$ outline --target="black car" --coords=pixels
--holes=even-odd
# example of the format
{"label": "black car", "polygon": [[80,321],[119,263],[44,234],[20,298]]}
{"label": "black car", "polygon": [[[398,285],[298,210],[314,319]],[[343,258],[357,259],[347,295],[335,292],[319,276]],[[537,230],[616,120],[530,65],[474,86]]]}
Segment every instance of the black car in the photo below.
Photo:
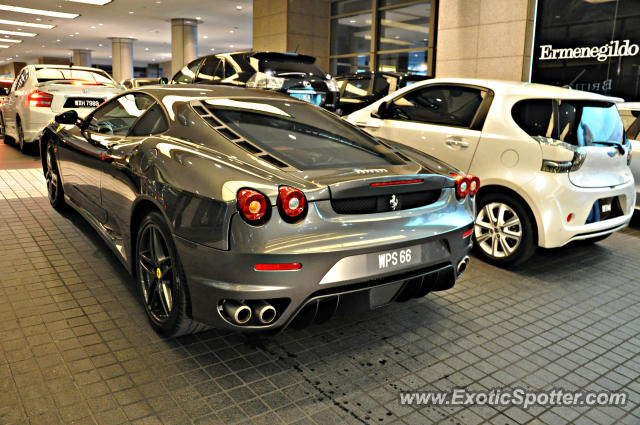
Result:
{"label": "black car", "polygon": [[189,87],[168,85],[136,88],[108,100],[82,121],[73,109],[57,116],[40,137],[43,168],[50,202],[57,210],[68,204],[78,211],[96,230],[135,277],[143,305],[153,328],[165,335],[187,334],[212,326],[219,329],[268,331],[326,321],[339,308],[354,312],[451,288],[468,264],[478,179],[407,147],[381,141],[327,111],[282,94],[238,87],[193,85]]}
{"label": "black car", "polygon": [[165,77],[153,78],[148,78],[135,78],[125,79],[119,83],[126,89],[138,88],[143,86],[154,85],[160,85],[167,84],[169,80]]}
{"label": "black car", "polygon": [[340,94],[338,107],[336,109],[340,115],[347,115],[368,105],[395,91],[416,82],[430,78],[425,76],[405,73],[387,72],[364,72],[336,77],[337,82]]}
{"label": "black car", "polygon": [[223,84],[271,90],[287,94],[293,97],[325,108],[334,112],[338,101],[338,88],[335,80],[315,64],[315,57],[294,53],[268,52],[232,52],[205,56],[192,61],[173,77],[171,83],[176,84]]}

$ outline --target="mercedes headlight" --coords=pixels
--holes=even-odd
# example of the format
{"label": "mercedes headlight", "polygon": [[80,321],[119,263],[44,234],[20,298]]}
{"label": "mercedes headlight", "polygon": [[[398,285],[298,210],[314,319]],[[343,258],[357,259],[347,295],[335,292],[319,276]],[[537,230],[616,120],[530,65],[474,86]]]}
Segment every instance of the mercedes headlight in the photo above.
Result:
{"label": "mercedes headlight", "polygon": [[326,83],[328,90],[334,92],[339,92],[339,88],[338,84],[336,80],[332,78],[329,78]]}

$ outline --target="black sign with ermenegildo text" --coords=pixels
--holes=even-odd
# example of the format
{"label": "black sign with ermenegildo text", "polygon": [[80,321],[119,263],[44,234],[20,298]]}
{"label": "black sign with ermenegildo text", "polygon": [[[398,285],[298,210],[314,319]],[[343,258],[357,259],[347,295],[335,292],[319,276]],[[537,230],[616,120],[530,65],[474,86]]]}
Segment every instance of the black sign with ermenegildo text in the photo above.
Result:
{"label": "black sign with ermenegildo text", "polygon": [[570,84],[572,88],[621,97],[628,101],[640,101],[640,0],[538,0],[538,8],[531,80],[535,82],[562,86]]}

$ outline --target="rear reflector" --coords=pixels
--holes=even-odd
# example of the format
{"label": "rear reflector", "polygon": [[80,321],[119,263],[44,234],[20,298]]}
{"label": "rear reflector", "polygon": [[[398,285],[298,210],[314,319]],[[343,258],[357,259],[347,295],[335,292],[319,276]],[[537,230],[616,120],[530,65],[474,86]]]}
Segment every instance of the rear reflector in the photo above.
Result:
{"label": "rear reflector", "polygon": [[254,270],[259,271],[288,271],[299,270],[303,266],[299,263],[275,263],[273,264],[257,264],[254,266]]}
{"label": "rear reflector", "polygon": [[371,182],[370,187],[387,186],[409,184],[423,183],[423,179],[416,179],[414,180],[394,181],[386,182],[382,182],[372,183]]}
{"label": "rear reflector", "polygon": [[474,228],[470,229],[463,234],[462,238],[464,239],[468,237],[472,234],[474,229],[472,229]]}

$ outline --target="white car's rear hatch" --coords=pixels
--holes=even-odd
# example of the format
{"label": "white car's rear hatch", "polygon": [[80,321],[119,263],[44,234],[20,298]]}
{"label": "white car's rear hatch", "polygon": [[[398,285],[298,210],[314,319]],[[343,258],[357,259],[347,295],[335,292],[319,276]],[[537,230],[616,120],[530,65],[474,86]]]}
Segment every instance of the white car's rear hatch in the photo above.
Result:
{"label": "white car's rear hatch", "polygon": [[575,186],[584,187],[606,187],[615,186],[629,182],[633,178],[627,163],[628,148],[617,148],[609,146],[590,146],[582,148],[586,151],[586,156],[583,164],[578,170],[569,172],[569,179]]}
{"label": "white car's rear hatch", "polygon": [[608,187],[620,185],[631,181],[632,175],[628,165],[628,158],[630,146],[625,137],[623,124],[615,104],[601,101],[573,100],[558,100],[557,109],[558,139],[573,146],[581,157],[582,164],[578,167],[573,167],[569,172],[569,178],[572,184],[579,187]]}

